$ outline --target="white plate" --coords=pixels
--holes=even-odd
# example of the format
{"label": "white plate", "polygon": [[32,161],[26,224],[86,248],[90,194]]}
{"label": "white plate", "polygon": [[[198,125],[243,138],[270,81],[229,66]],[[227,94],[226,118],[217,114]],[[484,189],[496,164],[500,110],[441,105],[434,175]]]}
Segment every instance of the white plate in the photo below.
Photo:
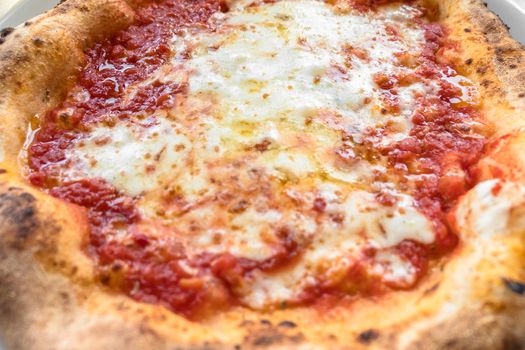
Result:
{"label": "white plate", "polygon": [[485,0],[488,4],[489,8],[494,12],[500,16],[500,17],[510,28],[511,33],[515,39],[519,41],[525,45],[525,0]]}
{"label": "white plate", "polygon": [[[51,8],[57,4],[60,0],[0,0],[0,28],[7,27],[12,27]],[[485,0],[491,9],[500,16],[507,25],[511,28],[511,32],[515,39],[525,44],[525,0]]]}
{"label": "white plate", "polygon": [[50,9],[59,3],[59,0],[0,0],[0,28],[7,27],[14,27],[33,17]]}

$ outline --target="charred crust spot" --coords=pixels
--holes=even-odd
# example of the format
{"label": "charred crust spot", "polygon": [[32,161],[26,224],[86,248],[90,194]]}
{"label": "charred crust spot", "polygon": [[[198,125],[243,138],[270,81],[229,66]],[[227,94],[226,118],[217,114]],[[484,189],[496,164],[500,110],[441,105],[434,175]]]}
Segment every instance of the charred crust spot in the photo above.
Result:
{"label": "charred crust spot", "polygon": [[523,349],[523,345],[521,341],[513,336],[508,335],[510,336],[505,337],[503,341],[503,349],[510,350],[519,350]]}
{"label": "charred crust spot", "polygon": [[284,320],[278,324],[279,327],[288,328],[294,328],[298,326],[294,323],[294,322],[286,320]]}
{"label": "charred crust spot", "polygon": [[271,326],[270,325],[272,324],[269,320],[263,319],[261,319],[260,322],[260,324],[265,325]]}
{"label": "charred crust spot", "polygon": [[62,291],[60,292],[59,293],[59,294],[63,301],[67,303],[68,301],[69,303],[69,294],[66,292]]}
{"label": "charred crust spot", "polygon": [[525,98],[525,93],[521,93],[517,96],[520,98]]}
{"label": "charred crust spot", "polygon": [[27,27],[33,24],[32,23],[31,21],[26,21],[24,24],[25,27]]}
{"label": "charred crust spot", "polygon": [[1,38],[5,38],[9,35],[14,32],[15,29],[11,27],[8,27],[1,30],[0,31],[0,36]]}
{"label": "charred crust spot", "polygon": [[509,46],[506,47],[504,46],[500,47],[497,47],[496,50],[495,49],[497,55],[502,55],[508,53],[510,53],[514,51],[514,48]]}
{"label": "charred crust spot", "polygon": [[476,72],[479,74],[483,75],[484,74],[487,72],[487,68],[486,66],[482,66],[478,68],[477,68]]}
{"label": "charred crust spot", "polygon": [[358,335],[357,340],[361,343],[368,344],[375,340],[379,337],[379,333],[375,330],[374,329],[370,329],[363,332],[362,332]]}
{"label": "charred crust spot", "polygon": [[2,44],[4,43],[6,39],[4,39],[14,31],[14,28],[10,27],[7,28],[3,28],[5,29],[0,30],[0,44]]}
{"label": "charred crust spot", "polygon": [[240,344],[235,344],[234,346],[234,350],[241,350],[242,348]]}
{"label": "charred crust spot", "polygon": [[445,344],[444,348],[455,348],[457,346],[458,342],[458,340],[456,339],[450,339],[452,340],[448,340]]}
{"label": "charred crust spot", "polygon": [[438,283],[435,284],[429,288],[424,291],[424,295],[426,295],[430,294],[434,292],[439,288],[440,284]]}
{"label": "charred crust spot", "polygon": [[36,38],[33,38],[33,44],[38,47],[42,47],[44,44],[45,43],[43,39],[38,37],[34,37]]}
{"label": "charred crust spot", "polygon": [[102,284],[106,286],[108,286],[110,283],[111,279],[109,275],[105,274],[101,274],[99,278],[101,283]]}
{"label": "charred crust spot", "polygon": [[278,344],[283,345],[288,344],[291,348],[293,343],[300,343],[303,339],[303,335],[299,333],[293,334],[287,334],[283,332],[291,332],[282,330],[282,331],[275,327],[267,326],[269,327],[260,328],[248,333],[243,342],[246,345],[250,348],[253,347],[272,348]]}
{"label": "charred crust spot", "polygon": [[491,81],[486,79],[484,79],[483,81],[482,79],[481,85],[486,88],[491,84]]}
{"label": "charred crust spot", "polygon": [[8,172],[7,171],[6,169],[1,169],[0,167],[0,174],[4,174]]}
{"label": "charred crust spot", "polygon": [[271,347],[276,344],[281,343],[299,343],[302,339],[301,335],[288,336],[278,333],[273,334],[268,334],[257,336],[252,343],[254,347]]}
{"label": "charred crust spot", "polygon": [[464,32],[469,33],[471,32],[471,29],[469,28],[464,28]]}
{"label": "charred crust spot", "polygon": [[517,65],[516,64],[513,64],[509,65],[509,68],[512,69],[516,69],[517,67]]}
{"label": "charred crust spot", "polygon": [[471,58],[470,58],[466,60],[465,63],[467,65],[471,65],[473,63],[473,59]]}
{"label": "charred crust spot", "polygon": [[255,339],[253,343],[254,346],[269,346],[281,341],[283,337],[279,334],[274,334],[276,335],[266,335],[260,336]]}
{"label": "charred crust spot", "polygon": [[512,292],[516,294],[521,296],[525,295],[525,283],[521,282],[508,278],[502,278],[502,280],[505,286]]}
{"label": "charred crust spot", "polygon": [[5,192],[0,194],[0,226],[4,231],[13,235],[14,241],[13,243],[14,247],[20,247],[24,241],[28,239],[35,230],[38,224],[35,207],[35,197],[19,188],[11,187]]}

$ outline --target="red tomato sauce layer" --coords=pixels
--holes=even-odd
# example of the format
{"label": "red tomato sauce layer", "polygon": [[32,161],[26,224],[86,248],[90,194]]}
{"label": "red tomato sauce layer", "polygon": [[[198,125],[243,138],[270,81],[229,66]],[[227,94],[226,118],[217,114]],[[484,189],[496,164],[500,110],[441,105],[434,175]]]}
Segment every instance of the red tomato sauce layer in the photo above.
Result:
{"label": "red tomato sauce layer", "polygon": [[125,119],[140,116],[141,112],[149,112],[162,108],[168,108],[174,105],[177,94],[185,91],[186,86],[182,85],[164,84],[157,80],[140,87],[130,100],[125,99],[125,89],[144,81],[149,74],[155,71],[169,59],[171,52],[168,42],[174,33],[184,27],[200,24],[205,24],[211,15],[221,9],[218,0],[198,0],[186,1],[166,0],[164,1],[152,1],[149,5],[137,10],[136,22],[127,29],[120,32],[112,38],[99,43],[87,52],[87,64],[81,73],[77,84],[63,103],[46,115],[40,129],[36,134],[33,143],[29,149],[29,165],[32,171],[30,179],[33,184],[43,187],[51,187],[56,185],[57,169],[48,165],[65,161],[64,149],[84,130],[86,125],[100,122],[114,125],[115,119]]}
{"label": "red tomato sauce layer", "polygon": [[[390,94],[396,95],[396,87],[403,85],[406,80],[419,81],[430,79],[439,85],[438,97],[423,96],[412,117],[413,125],[409,137],[377,150],[387,158],[391,168],[395,169],[402,182],[409,177],[416,185],[410,190],[420,210],[433,221],[436,238],[435,243],[431,245],[423,245],[417,242],[409,241],[402,242],[397,248],[403,256],[413,263],[420,277],[424,274],[428,266],[429,259],[445,255],[453,250],[458,244],[458,237],[447,228],[446,214],[456,202],[457,198],[465,193],[476,184],[472,170],[482,155],[488,130],[480,121],[478,101],[471,101],[459,85],[452,82],[458,79],[458,73],[448,65],[440,61],[441,52],[447,48],[455,46],[447,38],[444,28],[437,24],[424,24],[426,43],[415,73],[409,76],[393,77],[381,75],[376,78],[376,83]],[[369,130],[369,143],[382,134],[382,129]]]}
{"label": "red tomato sauce layer", "polygon": [[[272,271],[290,264],[302,254],[290,231],[282,230],[273,257],[261,262],[235,257],[229,254],[201,254],[190,259],[183,246],[173,238],[156,238],[143,235],[140,227],[141,217],[135,206],[136,199],[126,196],[102,179],[87,179],[66,183],[60,181],[60,166],[67,161],[65,154],[67,148],[94,123],[114,124],[116,120],[138,118],[142,113],[173,107],[178,95],[186,92],[187,86],[166,84],[156,81],[143,85],[130,100],[124,98],[125,90],[142,82],[169,59],[171,52],[168,41],[180,28],[199,24],[205,26],[209,17],[223,7],[218,0],[165,0],[152,2],[137,11],[136,23],[112,38],[97,44],[87,53],[88,63],[81,73],[77,84],[63,103],[45,115],[28,149],[29,179],[33,185],[46,189],[53,196],[86,208],[91,228],[86,250],[96,261],[102,282],[125,293],[139,301],[161,304],[186,317],[200,317],[207,310],[218,310],[238,303],[234,291],[253,270]],[[412,241],[404,241],[395,248],[416,268],[418,280],[423,277],[431,260],[451,252],[457,244],[457,237],[446,228],[445,214],[458,197],[474,185],[468,170],[480,157],[485,141],[469,125],[478,118],[477,106],[464,103],[461,89],[447,81],[457,75],[453,69],[438,60],[439,54],[447,43],[445,32],[438,24],[425,25],[426,46],[415,74],[408,77],[376,76],[376,84],[385,91],[386,112],[398,113],[396,88],[408,79],[434,79],[440,83],[439,98],[423,98],[413,116],[413,127],[409,138],[374,151],[386,157],[402,182],[409,177],[417,177],[416,186],[407,190],[415,197],[420,209],[433,221],[437,235],[434,245],[425,245]],[[349,289],[362,295],[377,295],[386,289],[378,280],[370,277],[363,266],[367,259],[374,259],[375,251],[365,251],[362,262],[356,262],[348,271]],[[347,293],[342,287],[319,284],[304,292],[296,304],[307,304],[323,298],[344,297]],[[387,2],[383,0],[351,0],[359,11],[365,11]],[[125,241],[114,239],[118,230],[124,230],[130,238]],[[369,130],[369,143],[381,135],[382,130]],[[378,199],[387,205],[390,199],[379,195]],[[414,286],[389,285],[395,290]]]}

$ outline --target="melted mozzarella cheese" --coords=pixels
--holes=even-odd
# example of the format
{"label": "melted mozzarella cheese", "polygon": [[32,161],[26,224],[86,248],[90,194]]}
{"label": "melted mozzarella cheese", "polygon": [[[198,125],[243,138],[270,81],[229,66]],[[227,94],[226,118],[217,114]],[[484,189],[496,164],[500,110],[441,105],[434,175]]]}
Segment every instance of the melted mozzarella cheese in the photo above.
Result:
{"label": "melted mozzarella cheese", "polygon": [[[326,220],[315,228],[318,233],[300,261],[291,269],[277,273],[260,273],[255,275],[252,285],[244,291],[244,302],[255,308],[262,308],[268,303],[278,303],[282,295],[294,296],[286,300],[292,301],[308,286],[328,280],[337,280],[344,277],[352,262],[358,260],[363,247],[373,247],[379,250],[374,259],[375,263],[370,268],[370,274],[379,276],[386,282],[410,285],[416,279],[416,270],[412,265],[390,249],[404,240],[411,239],[424,243],[430,243],[435,240],[431,225],[427,218],[415,209],[409,196],[401,195],[396,205],[392,207],[385,207],[376,202],[372,194],[362,191],[355,191],[344,202],[339,204],[335,201],[330,201],[326,195],[329,204],[327,209],[328,213],[344,213],[345,218],[342,223],[336,223]],[[366,232],[366,236],[359,237],[359,232]]]}
{"label": "melted mozzarella cheese", "polygon": [[[393,74],[409,70],[392,59],[396,53],[418,54],[422,50],[423,32],[412,24],[419,11],[409,6],[391,6],[370,14],[339,12],[327,3],[311,0],[285,0],[253,7],[239,4],[229,13],[215,15],[215,31],[188,29],[173,38],[172,47],[175,53],[170,66],[177,69],[161,69],[147,81],[159,80],[163,82],[187,80],[190,89],[180,105],[164,114],[154,114],[142,122],[118,121],[115,126],[97,125],[68,152],[69,166],[62,176],[71,180],[86,177],[102,177],[126,194],[140,197],[138,205],[145,219],[162,223],[162,231],[177,236],[192,255],[204,252],[225,253],[258,261],[271,258],[279,241],[278,231],[286,228],[305,250],[298,262],[284,271],[270,273],[255,270],[248,284],[237,291],[247,306],[264,309],[282,301],[294,301],[304,289],[317,282],[342,279],[353,262],[358,261],[365,246],[379,250],[376,261],[368,267],[369,273],[382,276],[384,281],[410,284],[415,278],[414,267],[391,248],[408,239],[430,245],[435,239],[432,223],[416,208],[413,198],[397,189],[394,183],[384,183],[380,186],[395,199],[395,204],[387,207],[376,200],[375,174],[386,174],[386,164],[379,159],[372,162],[365,159],[343,162],[337,158],[335,150],[341,146],[342,135],[350,135],[358,147],[366,129],[390,124],[397,126],[380,141],[382,145],[405,138],[412,127],[411,118],[419,95],[436,93],[434,87],[417,83],[399,88],[400,113],[394,114],[382,113],[384,92],[374,83],[375,73]],[[399,29],[400,36],[392,39],[387,32],[390,24]],[[324,201],[321,212],[312,209],[315,199]],[[360,55],[351,54],[357,48]]]}
{"label": "melted mozzarella cheese", "polygon": [[80,140],[75,147],[66,154],[66,158],[72,160],[72,166],[66,170],[65,177],[72,181],[86,176],[103,178],[131,196],[135,196],[162,185],[161,179],[179,171],[183,166],[183,162],[192,147],[192,143],[180,130],[176,125],[160,118],[143,124],[119,123],[111,128],[101,126],[93,129],[87,137]]}
{"label": "melted mozzarella cheese", "polygon": [[[395,53],[417,51],[423,40],[423,30],[409,27],[410,17],[406,18],[406,22],[395,22],[408,34],[405,41],[391,40],[387,33],[387,26],[393,23],[390,17],[397,12],[404,13],[403,9],[393,10],[377,18],[353,14],[339,15],[329,6],[319,1],[281,1],[272,5],[238,10],[226,16],[218,32],[210,34],[204,33],[173,38],[178,47],[193,47],[192,58],[186,64],[194,73],[189,78],[190,90],[194,93],[212,93],[220,96],[222,112],[225,119],[252,123],[287,118],[290,125],[301,128],[305,118],[316,116],[320,109],[329,109],[341,114],[345,128],[359,131],[385,118],[375,106],[381,105],[380,92],[373,80],[374,74],[399,71],[392,58]],[[400,89],[401,106],[410,117],[414,101],[413,95],[421,92],[421,88],[408,86]],[[344,47],[357,47],[369,57],[363,59],[345,54]]]}

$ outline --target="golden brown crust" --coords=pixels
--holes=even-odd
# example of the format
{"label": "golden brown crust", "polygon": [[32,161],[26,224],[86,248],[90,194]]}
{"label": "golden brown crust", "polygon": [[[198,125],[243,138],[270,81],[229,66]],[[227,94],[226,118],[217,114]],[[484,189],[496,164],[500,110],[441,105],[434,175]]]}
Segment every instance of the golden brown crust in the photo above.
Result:
{"label": "golden brown crust", "polygon": [[[461,62],[458,62],[468,76],[479,84],[483,98],[486,102],[484,107],[486,118],[497,125],[497,133],[503,134],[515,129],[524,125],[522,114],[525,107],[525,51],[522,45],[511,37],[505,24],[493,13],[488,10],[485,4],[477,0],[462,0],[460,1],[443,1],[440,9],[441,19],[452,32],[451,37],[460,43],[462,49]],[[500,122],[505,118],[505,123]]]}
{"label": "golden brown crust", "polygon": [[123,1],[103,0],[101,1],[68,1],[46,14],[28,22],[3,38],[0,51],[0,102],[4,113],[15,110],[19,117],[5,124],[3,134],[11,136],[9,142],[4,143],[6,156],[15,156],[21,147],[22,136],[26,131],[27,123],[31,117],[57,104],[74,81],[78,69],[82,66],[85,59],[84,50],[97,40],[129,24],[133,19],[133,10]]}
{"label": "golden brown crust", "polygon": [[525,96],[525,66],[523,48],[510,38],[503,24],[477,0],[438,0],[440,19],[451,31],[451,38],[461,43],[461,66],[465,74],[478,83],[484,100],[483,114],[495,127],[494,140],[479,168],[480,180],[501,177],[514,181],[508,184],[510,214],[500,226],[501,216],[496,215],[483,226],[479,226],[475,208],[480,199],[474,192],[466,196],[456,211],[458,230],[463,242],[448,264],[436,268],[416,290],[396,293],[380,300],[361,300],[348,307],[337,307],[325,312],[307,308],[258,313],[239,308],[217,315],[198,323],[192,323],[158,306],[140,304],[104,289],[94,273],[91,261],[80,249],[87,225],[82,210],[49,197],[27,185],[20,175],[17,158],[30,119],[55,105],[64,95],[84,61],[83,51],[99,38],[107,36],[130,23],[133,18],[132,2],[121,0],[71,0],[8,35],[0,47],[0,116],[4,122],[0,136],[2,155],[0,169],[0,335],[11,349],[68,349],[72,348],[157,349],[289,348],[293,347],[337,349],[481,349],[525,349],[525,223],[520,219],[525,211],[525,191],[515,183],[525,183],[525,161],[518,150],[525,144],[523,133]]}

